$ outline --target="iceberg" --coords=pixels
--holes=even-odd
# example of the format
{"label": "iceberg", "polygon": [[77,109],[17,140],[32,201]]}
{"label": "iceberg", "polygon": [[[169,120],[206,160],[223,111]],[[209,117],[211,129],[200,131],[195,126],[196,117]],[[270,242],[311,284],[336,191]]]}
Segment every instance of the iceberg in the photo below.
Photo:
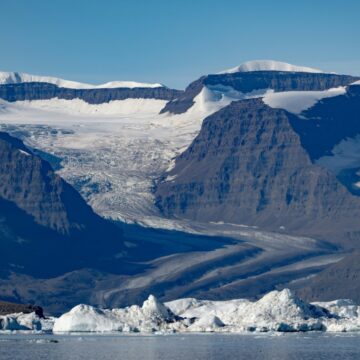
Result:
{"label": "iceberg", "polygon": [[34,312],[30,313],[16,313],[5,315],[0,315],[0,331],[51,331],[54,323],[54,318],[50,317],[51,318],[41,318]]}
{"label": "iceberg", "polygon": [[323,331],[337,332],[342,331],[360,331],[359,307],[350,300],[338,300],[330,302],[308,303],[300,299],[288,289],[280,291],[273,291],[256,301],[241,299],[222,301],[199,300],[192,298],[188,298],[162,303],[151,294],[142,306],[134,305],[120,309],[100,309],[87,305],[79,305],[55,320],[53,332],[111,332],[115,331],[126,332],[159,333],[186,332],[288,332]]}
{"label": "iceberg", "polygon": [[157,333],[161,334],[174,333],[212,332],[231,333],[256,332],[301,332],[316,331],[339,332],[360,332],[360,307],[351,300],[343,299],[327,302],[307,303],[298,297],[288,289],[270,292],[257,301],[252,301],[245,299],[238,299],[223,301],[200,300],[193,298],[185,298],[163,303],[151,294],[142,306],[134,305],[123,308],[103,309],[88,305],[80,304],[58,318],[40,319],[35,313],[27,314],[19,313],[0,316],[0,331],[52,331],[56,333],[86,332],[105,333],[113,332],[132,333]]}
{"label": "iceberg", "polygon": [[116,331],[125,332],[145,332],[145,333],[168,330],[172,330],[170,324],[175,322],[175,316],[170,309],[156,299],[154,296],[150,295],[148,299],[143,303],[142,307],[134,305],[121,309],[98,309],[92,306],[86,305],[79,305],[75,307],[67,313],[63,314],[60,318],[56,319],[53,329],[54,332],[112,332]]}

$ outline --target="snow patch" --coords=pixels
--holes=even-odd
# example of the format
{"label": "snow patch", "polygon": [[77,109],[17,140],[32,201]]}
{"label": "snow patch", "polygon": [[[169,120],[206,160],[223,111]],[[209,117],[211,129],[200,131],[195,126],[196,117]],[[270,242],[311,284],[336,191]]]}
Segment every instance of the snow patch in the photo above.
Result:
{"label": "snow patch", "polygon": [[27,156],[31,156],[29,155],[31,154],[23,150],[19,149],[19,151],[22,155],[23,154]]}
{"label": "snow patch", "polygon": [[342,170],[346,169],[350,169],[360,167],[360,135],[355,136],[357,137],[344,139],[332,149],[332,156],[324,156],[318,159],[316,162],[319,165],[325,167],[330,170],[337,174]]}
{"label": "snow patch", "polygon": [[278,108],[283,109],[295,114],[300,114],[304,111],[312,107],[319,101],[325,98],[333,97],[346,94],[346,87],[338,87],[327,90],[321,91],[299,91],[273,92],[268,92],[263,98],[263,102],[267,105],[273,108]]}
{"label": "snow patch", "polygon": [[277,61],[271,60],[255,60],[253,61],[249,61],[242,64],[233,68],[221,72],[218,74],[224,74],[240,72],[266,71],[272,71],[293,72],[319,73],[323,73],[323,71],[314,68],[294,65],[284,62]]}
{"label": "snow patch", "polygon": [[178,175],[170,175],[172,176],[167,176],[165,180],[165,182],[171,182],[175,180],[177,176]]}

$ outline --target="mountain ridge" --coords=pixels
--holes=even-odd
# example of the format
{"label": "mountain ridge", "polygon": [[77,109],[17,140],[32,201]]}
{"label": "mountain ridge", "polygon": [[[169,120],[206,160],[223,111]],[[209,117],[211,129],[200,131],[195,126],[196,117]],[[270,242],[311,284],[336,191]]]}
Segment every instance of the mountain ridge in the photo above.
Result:
{"label": "mountain ridge", "polygon": [[56,77],[36,75],[18,72],[0,72],[0,84],[5,85],[11,84],[26,83],[48,83],[53,84],[59,87],[77,89],[85,89],[108,88],[151,88],[164,87],[164,85],[157,83],[147,83],[131,81],[113,81],[107,82],[103,84],[95,85],[68,80],[61,79]]}

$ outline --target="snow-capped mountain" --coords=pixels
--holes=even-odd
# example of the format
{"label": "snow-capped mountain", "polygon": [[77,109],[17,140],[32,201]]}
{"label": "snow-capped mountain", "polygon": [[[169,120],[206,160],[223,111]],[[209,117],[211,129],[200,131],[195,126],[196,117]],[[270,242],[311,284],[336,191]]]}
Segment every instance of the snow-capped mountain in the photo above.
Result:
{"label": "snow-capped mountain", "polygon": [[322,91],[341,86],[345,86],[357,80],[356,77],[331,73],[325,73],[319,70],[273,61],[256,61],[245,63],[233,69],[216,74],[212,74],[206,75],[193,82],[186,88],[184,92],[168,103],[162,112],[166,112],[178,114],[186,111],[194,104],[194,99],[201,91],[205,87],[221,92],[227,91],[235,91],[243,93],[258,91],[266,92],[268,90],[273,90],[274,92],[293,91]]}
{"label": "snow-capped mountain", "polygon": [[[21,73],[0,72],[0,99],[10,102],[26,101],[53,100],[55,99],[64,100],[66,104],[70,104],[69,101],[73,100],[72,108],[75,109],[79,107],[81,102],[92,104],[107,104],[114,101],[121,100],[130,100],[128,105],[131,105],[132,99],[140,99],[140,106],[148,99],[169,101],[180,95],[182,91],[171,89],[160,84],[150,84],[131,81],[114,81],[99,85],[95,85],[87,84],[51,77],[32,75]],[[123,111],[128,112],[129,106]]]}
{"label": "snow-capped mountain", "polygon": [[188,149],[176,158],[174,167],[157,187],[157,203],[161,210],[169,216],[183,217],[194,220],[245,224],[274,230],[279,229],[316,237],[325,236],[337,243],[343,242],[343,246],[360,246],[354,239],[359,230],[359,225],[353,219],[360,215],[359,181],[360,159],[359,152],[360,120],[360,86],[351,85],[318,91],[291,91],[267,93],[261,98],[234,102],[204,120],[201,130]]}

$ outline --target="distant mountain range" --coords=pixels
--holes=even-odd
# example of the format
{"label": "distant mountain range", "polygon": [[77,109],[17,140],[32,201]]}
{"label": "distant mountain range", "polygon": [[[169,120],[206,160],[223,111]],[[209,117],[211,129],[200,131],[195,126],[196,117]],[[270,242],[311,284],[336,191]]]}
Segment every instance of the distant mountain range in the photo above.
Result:
{"label": "distant mountain range", "polygon": [[[358,276],[357,262],[360,245],[360,130],[360,77],[323,72],[319,70],[272,61],[253,61],[216,74],[205,75],[191,83],[184,91],[167,88],[163,85],[116,81],[101,85],[84,84],[55,78],[16,73],[0,73],[0,178],[0,248],[5,260],[1,265],[0,295],[9,300],[32,302],[31,287],[38,289],[37,302],[61,311],[75,303],[87,300],[97,305],[123,305],[144,300],[150,291],[166,301],[172,297],[193,296],[207,298],[255,297],[274,288],[291,284],[309,300],[329,300],[342,297],[339,289],[351,288],[351,281]],[[111,222],[98,215],[154,227],[169,228],[169,232]],[[79,294],[65,295],[78,284],[84,289]],[[193,263],[198,251],[202,253],[198,264]],[[348,292],[349,296],[360,300],[356,292]],[[61,297],[64,305],[56,304],[56,297]],[[194,236],[188,232],[214,237]],[[56,163],[56,172],[48,162]],[[179,235],[174,229],[186,231]]]}

